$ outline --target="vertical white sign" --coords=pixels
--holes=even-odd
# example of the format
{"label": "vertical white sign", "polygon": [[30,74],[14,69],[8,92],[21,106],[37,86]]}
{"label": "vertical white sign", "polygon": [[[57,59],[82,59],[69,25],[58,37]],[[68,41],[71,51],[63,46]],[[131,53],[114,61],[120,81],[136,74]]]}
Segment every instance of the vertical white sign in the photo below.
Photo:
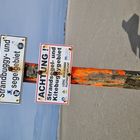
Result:
{"label": "vertical white sign", "polygon": [[67,104],[69,103],[70,95],[71,76],[71,72],[72,54],[72,48],[71,46],[55,45],[42,45],[40,50],[39,65],[38,70],[39,72],[37,80],[37,86],[36,101],[39,102],[43,102],[57,104]]}
{"label": "vertical white sign", "polygon": [[1,39],[0,54],[0,102],[7,103],[18,103],[20,102],[21,92],[21,88],[23,79],[24,65],[24,57],[26,42],[26,38],[24,37],[20,37],[8,36],[2,35],[0,39]]}

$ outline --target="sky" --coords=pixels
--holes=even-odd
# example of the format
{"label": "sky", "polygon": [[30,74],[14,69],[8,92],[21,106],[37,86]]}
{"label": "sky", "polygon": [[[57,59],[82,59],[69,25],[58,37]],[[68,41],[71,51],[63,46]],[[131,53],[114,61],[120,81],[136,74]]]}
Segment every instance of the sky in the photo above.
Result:
{"label": "sky", "polygon": [[[23,36],[27,36],[27,45],[25,59],[26,62],[38,63],[39,45],[43,43],[64,44],[64,25],[66,17],[67,7],[67,0],[0,0],[0,34],[6,35]],[[23,83],[22,90],[22,99],[21,104],[17,105],[9,104],[0,104],[0,140],[57,140],[57,130],[59,122],[59,114],[60,106],[56,105],[40,104],[35,103],[35,93],[36,85],[29,83]]]}

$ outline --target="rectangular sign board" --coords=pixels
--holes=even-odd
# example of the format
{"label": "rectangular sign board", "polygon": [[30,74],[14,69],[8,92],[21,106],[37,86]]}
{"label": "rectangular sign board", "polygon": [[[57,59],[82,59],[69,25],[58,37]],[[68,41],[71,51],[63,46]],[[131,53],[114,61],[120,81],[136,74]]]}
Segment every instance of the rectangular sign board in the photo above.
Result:
{"label": "rectangular sign board", "polygon": [[24,37],[19,37],[11,36],[1,35],[0,41],[1,39],[0,48],[0,102],[7,103],[20,103],[21,93],[21,87],[23,79],[24,65],[24,56],[26,44],[26,38]]}
{"label": "rectangular sign board", "polygon": [[38,68],[37,84],[36,99],[37,102],[51,103],[54,104],[67,104],[69,103],[70,91],[71,78],[71,74],[72,52],[72,48],[71,46],[55,45],[41,45],[40,50],[40,54]]}

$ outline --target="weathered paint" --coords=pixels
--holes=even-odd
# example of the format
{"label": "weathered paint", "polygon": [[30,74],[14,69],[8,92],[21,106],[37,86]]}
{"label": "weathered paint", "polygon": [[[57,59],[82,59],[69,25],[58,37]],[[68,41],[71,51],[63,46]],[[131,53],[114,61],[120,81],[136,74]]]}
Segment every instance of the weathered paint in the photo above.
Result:
{"label": "weathered paint", "polygon": [[23,68],[25,68],[24,73],[24,82],[28,82],[35,83],[37,78],[37,75],[38,65],[34,63],[25,63],[25,67]]}
{"label": "weathered paint", "polygon": [[[71,83],[74,84],[84,85],[100,87],[114,87],[125,88],[136,89],[140,89],[140,72],[138,71],[134,71],[118,70],[104,69],[90,68],[72,67],[72,72],[70,76],[71,76]],[[36,81],[38,70],[37,72],[38,65],[33,63],[25,63],[24,81],[26,82],[30,82],[35,83]]]}
{"label": "weathered paint", "polygon": [[79,84],[95,86],[99,86],[102,87],[100,86],[117,87],[123,87],[123,86],[125,82],[126,77],[125,76],[125,71],[117,70],[100,69],[92,68],[85,68],[73,67],[72,72],[72,84]]}

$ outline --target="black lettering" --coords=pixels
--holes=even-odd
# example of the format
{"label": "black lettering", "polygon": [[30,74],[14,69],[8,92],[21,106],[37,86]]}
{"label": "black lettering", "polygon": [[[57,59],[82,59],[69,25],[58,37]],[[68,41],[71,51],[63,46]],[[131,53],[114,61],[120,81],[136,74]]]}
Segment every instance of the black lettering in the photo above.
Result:
{"label": "black lettering", "polygon": [[[6,77],[4,77],[0,78],[4,81],[6,81]],[[6,75],[7,75],[7,74],[6,73]]]}
{"label": "black lettering", "polygon": [[19,80],[19,77],[14,77],[12,78],[14,82],[15,81]]}
{"label": "black lettering", "polygon": [[47,66],[47,61],[43,60],[41,62],[41,69],[43,65],[43,67]]}
{"label": "black lettering", "polygon": [[39,90],[42,91],[46,90],[45,89],[45,86],[39,86]]}
{"label": "black lettering", "polygon": [[44,92],[40,92],[42,93],[39,93],[39,96],[43,98],[44,98]]}
{"label": "black lettering", "polygon": [[53,95],[53,101],[57,101],[57,95],[55,98]]}
{"label": "black lettering", "polygon": [[47,100],[51,100],[52,99],[49,95],[49,97],[47,97]]}
{"label": "black lettering", "polygon": [[55,52],[56,48],[54,47],[52,47],[52,58],[55,58]]}
{"label": "black lettering", "polygon": [[17,85],[13,84],[15,85],[12,85],[12,88],[17,88]]}
{"label": "black lettering", "polygon": [[10,40],[3,40],[5,41],[4,50],[5,52],[9,52],[10,48],[9,50],[10,46]]}
{"label": "black lettering", "polygon": [[44,79],[40,79],[39,85],[40,84],[41,85],[45,85],[46,80]]}
{"label": "black lettering", "polygon": [[42,59],[48,59],[48,55],[47,54],[43,54],[42,57]]}

